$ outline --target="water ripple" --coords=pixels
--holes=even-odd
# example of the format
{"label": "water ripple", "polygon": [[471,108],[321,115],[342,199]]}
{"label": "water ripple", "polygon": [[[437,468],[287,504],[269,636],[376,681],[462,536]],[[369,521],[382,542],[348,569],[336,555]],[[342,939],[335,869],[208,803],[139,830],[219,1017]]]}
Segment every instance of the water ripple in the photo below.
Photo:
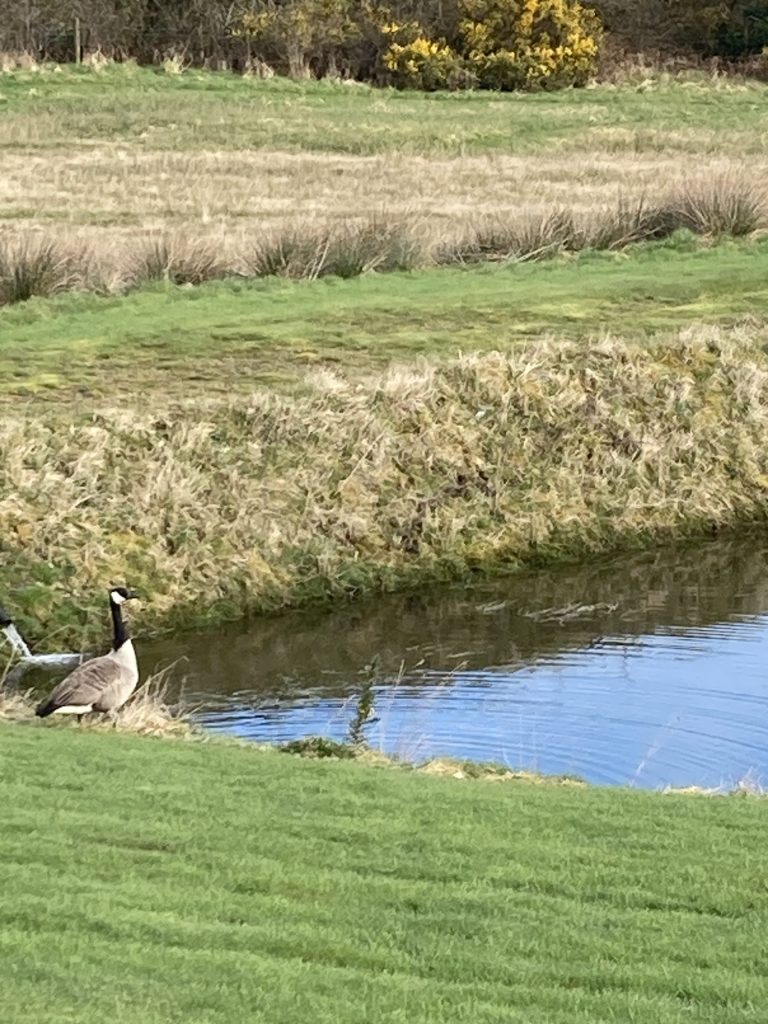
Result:
{"label": "water ripple", "polygon": [[[714,786],[746,776],[768,777],[768,546],[761,541],[714,543],[687,551],[640,556],[577,570],[520,577],[476,589],[388,599],[328,616],[312,613],[265,621],[192,643],[185,692],[207,727],[259,740],[280,741],[316,733],[344,739],[371,657],[381,655],[382,670],[375,692],[376,721],[367,728],[369,743],[410,759],[442,755],[484,760],[551,773],[575,773],[595,782],[644,786]],[[168,661],[179,654],[171,645],[157,645],[147,658]],[[558,618],[547,610],[569,610]]]}

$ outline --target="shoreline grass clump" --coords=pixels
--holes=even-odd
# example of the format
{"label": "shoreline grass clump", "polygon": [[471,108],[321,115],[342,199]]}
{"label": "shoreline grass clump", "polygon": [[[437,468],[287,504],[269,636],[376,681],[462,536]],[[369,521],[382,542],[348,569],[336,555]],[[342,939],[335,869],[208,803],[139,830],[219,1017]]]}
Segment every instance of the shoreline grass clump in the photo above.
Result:
{"label": "shoreline grass clump", "polygon": [[206,282],[226,277],[232,272],[226,261],[212,246],[197,239],[177,237],[148,238],[130,260],[125,279],[128,286],[134,288],[158,281],[164,281],[176,285],[190,285],[197,286]]}
{"label": "shoreline grass clump", "polygon": [[[163,671],[148,677],[137,689],[126,704],[112,717],[96,713],[85,717],[82,724],[75,725],[71,718],[54,718],[47,721],[44,726],[53,728],[72,727],[80,729],[112,730],[146,736],[186,738],[202,738],[204,733],[193,725],[191,710],[178,701],[171,701],[171,687],[168,671]],[[35,716],[35,708],[40,702],[41,693],[31,689],[21,689],[10,686],[8,681],[0,680],[0,722],[39,723]]]}
{"label": "shoreline grass clump", "polygon": [[18,613],[19,627],[33,641],[58,629],[59,641],[91,639],[103,618],[93,599],[104,579],[123,577],[150,597],[138,621],[165,629],[375,592],[582,557],[591,553],[766,521],[768,517],[768,363],[760,331],[698,328],[674,340],[635,344],[609,339],[589,345],[545,341],[436,364],[401,366],[361,383],[325,372],[307,380],[305,393],[286,397],[269,391],[186,403],[148,392],[139,403],[76,417],[54,407],[16,407],[0,423],[0,535],[5,539],[0,590]]}

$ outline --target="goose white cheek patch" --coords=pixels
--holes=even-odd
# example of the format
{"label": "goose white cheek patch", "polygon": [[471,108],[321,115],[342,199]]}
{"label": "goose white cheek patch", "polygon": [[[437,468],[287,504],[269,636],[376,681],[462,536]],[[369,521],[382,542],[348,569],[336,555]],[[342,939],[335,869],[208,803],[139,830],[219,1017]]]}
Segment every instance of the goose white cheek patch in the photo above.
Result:
{"label": "goose white cheek patch", "polygon": [[121,605],[125,600],[125,598],[115,590],[110,592],[110,596],[112,601],[116,604]]}

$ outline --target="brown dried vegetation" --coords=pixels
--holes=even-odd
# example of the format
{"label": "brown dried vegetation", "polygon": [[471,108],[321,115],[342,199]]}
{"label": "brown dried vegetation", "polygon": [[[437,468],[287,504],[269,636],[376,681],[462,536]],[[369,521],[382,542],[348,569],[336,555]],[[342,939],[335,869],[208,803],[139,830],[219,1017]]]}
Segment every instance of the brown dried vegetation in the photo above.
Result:
{"label": "brown dried vegetation", "polygon": [[241,398],[169,403],[150,396],[131,407],[104,408],[90,417],[62,422],[61,411],[18,408],[0,424],[0,530],[5,550],[0,583],[30,635],[58,628],[78,642],[101,625],[100,591],[104,579],[127,578],[150,596],[143,623],[184,624],[434,580],[463,577],[477,569],[509,570],[529,564],[764,519],[768,494],[768,359],[754,335],[701,328],[676,339],[641,346],[610,339],[592,346],[542,342],[514,351],[465,357],[447,364],[399,367],[361,385],[323,370],[297,398],[262,392]]}

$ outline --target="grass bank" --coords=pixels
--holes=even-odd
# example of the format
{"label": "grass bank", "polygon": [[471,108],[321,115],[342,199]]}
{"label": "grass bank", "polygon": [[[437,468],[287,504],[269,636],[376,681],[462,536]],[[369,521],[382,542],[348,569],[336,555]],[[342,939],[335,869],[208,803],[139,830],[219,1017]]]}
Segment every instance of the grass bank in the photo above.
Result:
{"label": "grass bank", "polygon": [[758,325],[768,316],[768,245],[763,241],[722,242],[711,248],[687,235],[661,243],[635,247],[631,252],[590,254],[538,264],[441,269],[408,274],[370,275],[356,280],[215,282],[193,288],[159,285],[123,296],[67,295],[0,309],[0,394],[7,398],[65,403],[75,417],[115,399],[134,405],[137,390],[147,399],[210,397],[249,392],[262,386],[293,394],[306,389],[306,373],[322,367],[354,379],[384,370],[391,362],[454,357],[460,353],[506,348],[546,334],[573,340],[609,333],[633,340],[676,331],[694,321],[728,326],[746,320]]}
{"label": "grass bank", "polygon": [[139,404],[108,406],[77,417],[69,407],[18,404],[0,423],[0,534],[3,545],[0,591],[30,637],[56,633],[56,642],[82,643],[103,630],[102,581],[122,577],[147,593],[141,624],[169,628],[315,601],[320,601],[587,555],[592,552],[765,520],[768,495],[768,361],[759,330],[724,333],[702,327],[675,341],[594,343],[540,342],[436,364],[392,368],[382,376],[355,381],[323,370],[307,381],[301,394],[282,396],[270,390],[190,402],[147,389]]}
{"label": "grass bank", "polygon": [[0,968],[5,1024],[119,1021],[123,1024],[229,1024],[236,1020],[285,1024],[378,1021],[556,1024],[590,1022],[759,1024],[768,995],[761,954],[768,913],[762,874],[766,805],[760,800],[703,798],[520,783],[491,784],[376,769],[349,762],[313,762],[227,744],[164,742],[83,730],[0,725],[0,795],[4,818],[0,847],[4,875]]}

